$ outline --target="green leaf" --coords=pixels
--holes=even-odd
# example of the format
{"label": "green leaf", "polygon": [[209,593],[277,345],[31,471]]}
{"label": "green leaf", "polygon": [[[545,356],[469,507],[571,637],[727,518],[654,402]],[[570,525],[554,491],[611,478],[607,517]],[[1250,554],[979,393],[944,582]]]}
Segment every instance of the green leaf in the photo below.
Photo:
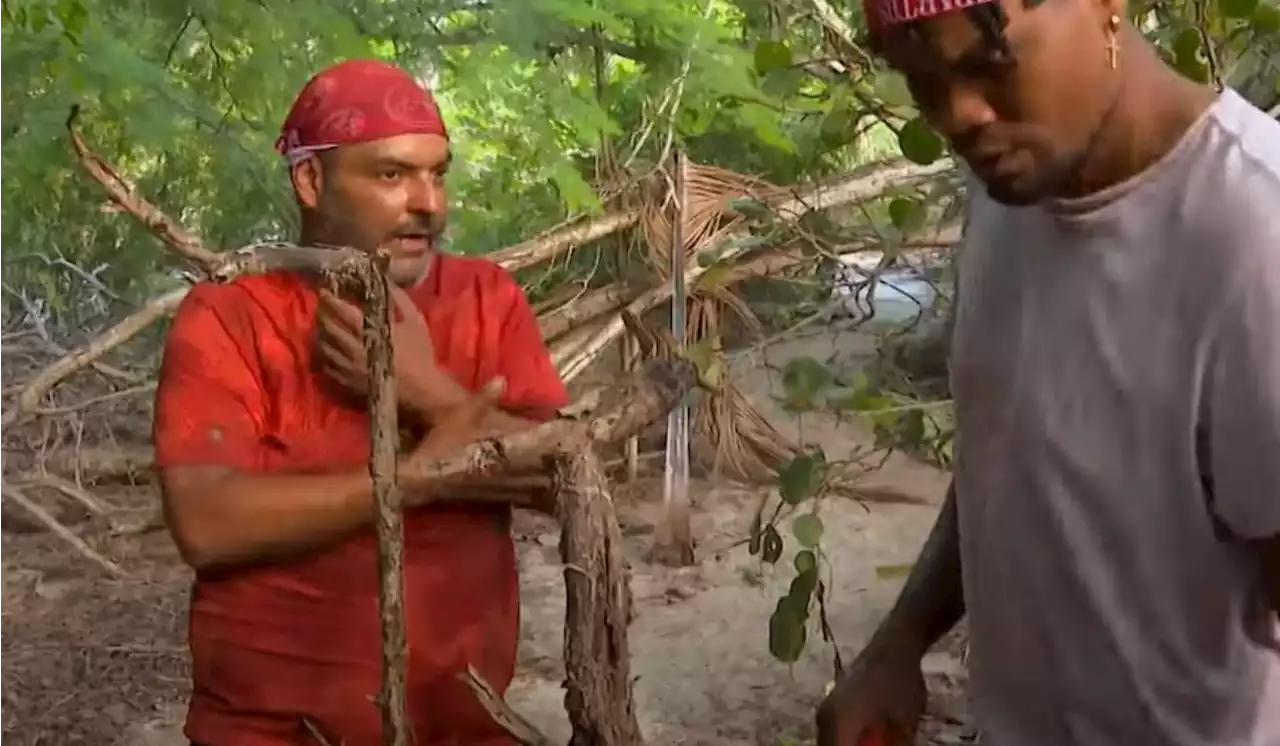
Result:
{"label": "green leaf", "polygon": [[816,555],[812,550],[805,549],[796,554],[793,561],[797,573],[803,573],[817,568],[817,560]]}
{"label": "green leaf", "polygon": [[890,218],[894,226],[903,234],[908,234],[919,230],[925,223],[927,219],[927,210],[921,203],[915,200],[904,198],[896,198],[889,203],[888,210]]}
{"label": "green leaf", "polygon": [[858,118],[856,114],[845,106],[838,106],[831,109],[822,120],[819,130],[819,136],[823,145],[830,149],[834,150],[847,144],[855,134]]}
{"label": "green leaf", "polygon": [[769,652],[778,660],[785,663],[793,663],[798,660],[805,646],[807,634],[805,617],[800,614],[788,597],[783,597],[778,601],[769,623]]}
{"label": "green leaf", "polygon": [[801,546],[810,549],[817,547],[821,541],[824,530],[824,526],[821,520],[817,515],[811,513],[797,517],[794,521],[792,527],[794,535]]}
{"label": "green leaf", "polygon": [[747,215],[765,216],[769,214],[769,204],[755,197],[741,197],[730,200],[727,205],[730,210]]}
{"label": "green leaf", "polygon": [[913,568],[913,564],[884,565],[875,566],[875,572],[877,579],[884,580],[902,578],[908,576]]}
{"label": "green leaf", "polygon": [[827,367],[812,357],[798,357],[789,361],[784,369],[782,380],[785,392],[785,405],[794,411],[804,411],[813,409],[821,392],[833,382],[834,376]]}
{"label": "green leaf", "polygon": [[916,117],[905,124],[899,132],[898,143],[903,156],[919,165],[928,165],[940,159],[945,151],[945,146],[942,140],[932,129],[922,117]]}
{"label": "green leaf", "polygon": [[780,495],[785,503],[796,506],[814,494],[825,479],[826,469],[825,456],[820,451],[798,454],[780,471]]}
{"label": "green leaf", "polygon": [[808,619],[810,602],[819,580],[816,568],[797,574],[790,584],[787,597],[797,615],[804,619]]}
{"label": "green leaf", "polygon": [[789,67],[793,64],[793,56],[790,48],[784,42],[768,40],[760,40],[756,45],[754,52],[754,59],[755,69],[762,74]]}
{"label": "green leaf", "polygon": [[915,102],[904,76],[892,70],[885,70],[876,74],[873,89],[875,94],[887,107],[907,107],[914,106]]}
{"label": "green leaf", "polygon": [[832,407],[843,412],[873,412],[890,408],[894,405],[894,400],[888,395],[880,392],[877,387],[866,385],[855,389],[846,395],[834,398],[829,402]]}
{"label": "green leaf", "polygon": [[783,548],[783,540],[774,525],[770,524],[765,527],[762,542],[762,559],[771,564],[776,563],[781,556]]}
{"label": "green leaf", "polygon": [[905,447],[915,449],[924,446],[927,432],[925,416],[923,411],[918,409],[904,411],[898,421],[899,436],[901,444]]}
{"label": "green leaf", "polygon": [[1251,22],[1256,33],[1273,33],[1280,32],[1280,8],[1269,4],[1259,3],[1252,16]]}
{"label": "green leaf", "polygon": [[1259,4],[1259,0],[1220,0],[1219,7],[1223,15],[1228,18],[1241,19],[1246,19],[1253,15]]}

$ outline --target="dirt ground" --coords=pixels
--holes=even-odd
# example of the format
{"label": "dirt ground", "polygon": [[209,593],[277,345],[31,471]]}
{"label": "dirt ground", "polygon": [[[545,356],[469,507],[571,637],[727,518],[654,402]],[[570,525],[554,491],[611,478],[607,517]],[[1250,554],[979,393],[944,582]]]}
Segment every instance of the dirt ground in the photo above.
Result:
{"label": "dirt ground", "polygon": [[[187,595],[191,580],[164,530],[117,536],[110,521],[94,518],[76,524],[77,534],[131,573],[128,582],[111,580],[48,532],[35,531],[6,513],[3,537],[3,734],[13,746],[92,744],[96,745],[185,746],[180,730],[187,687],[184,636]],[[629,545],[637,616],[630,630],[639,720],[648,741],[655,744],[753,744],[775,746],[812,738],[812,713],[832,672],[831,651],[812,637],[805,658],[790,668],[773,660],[767,649],[767,618],[790,579],[790,567],[764,573],[742,544],[761,492],[700,481],[694,485],[699,564],[679,570],[644,563],[661,500],[661,481],[650,478],[618,488],[619,513]],[[882,579],[875,568],[910,563],[923,540],[946,486],[945,475],[924,465],[896,456],[872,478],[932,503],[925,506],[863,506],[848,499],[830,498],[823,507],[825,543],[834,567],[829,617],[846,661],[865,640],[898,594],[900,579]],[[524,609],[518,676],[507,700],[555,739],[567,739],[560,662],[564,593],[554,528],[542,519],[525,515],[517,523]],[[857,425],[809,415],[798,426],[769,405],[769,392],[777,387],[774,362],[801,353],[823,358],[838,349],[849,355],[861,352],[824,335],[770,347],[768,356],[748,355],[737,361],[734,375],[781,428],[821,444],[834,459],[866,440]],[[971,743],[965,720],[960,637],[953,636],[925,661],[933,697],[921,744]],[[156,508],[153,488],[97,492],[105,502],[143,514]]]}

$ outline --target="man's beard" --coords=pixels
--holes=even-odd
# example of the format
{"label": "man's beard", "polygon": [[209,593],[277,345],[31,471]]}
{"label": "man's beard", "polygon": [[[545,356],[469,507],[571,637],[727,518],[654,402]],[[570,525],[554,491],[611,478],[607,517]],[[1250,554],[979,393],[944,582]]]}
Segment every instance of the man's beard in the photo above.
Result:
{"label": "man's beard", "polygon": [[[331,212],[322,221],[320,228],[307,238],[312,242],[333,247],[351,248],[370,254],[374,253],[393,237],[394,233],[374,238],[341,217],[335,218]],[[424,280],[439,241],[439,232],[433,229],[430,234],[432,249],[422,256],[410,257],[391,257],[386,274],[393,283],[402,287],[410,287]]]}

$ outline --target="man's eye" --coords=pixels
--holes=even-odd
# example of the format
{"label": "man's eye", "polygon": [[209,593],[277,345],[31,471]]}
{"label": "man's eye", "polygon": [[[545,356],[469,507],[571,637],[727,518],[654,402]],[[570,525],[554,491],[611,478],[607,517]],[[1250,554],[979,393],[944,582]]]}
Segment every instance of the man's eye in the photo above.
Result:
{"label": "man's eye", "polygon": [[1012,57],[1003,53],[995,52],[989,56],[985,56],[966,61],[957,72],[973,80],[1000,80],[1013,71],[1016,67]]}
{"label": "man's eye", "polygon": [[398,179],[402,176],[402,172],[399,169],[389,168],[379,170],[378,175],[380,179],[393,181]]}

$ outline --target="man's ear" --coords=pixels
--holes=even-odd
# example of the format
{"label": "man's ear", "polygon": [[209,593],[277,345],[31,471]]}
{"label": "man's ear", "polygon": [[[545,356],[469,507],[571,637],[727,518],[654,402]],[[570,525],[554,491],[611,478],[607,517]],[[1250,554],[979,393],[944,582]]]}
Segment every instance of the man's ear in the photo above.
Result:
{"label": "man's ear", "polygon": [[292,184],[299,203],[304,208],[310,210],[316,210],[319,206],[324,187],[324,177],[319,158],[313,155],[299,161],[291,166],[290,173]]}
{"label": "man's ear", "polygon": [[[1092,0],[1096,16],[1105,33],[1109,33],[1112,17],[1119,18],[1122,26],[1126,23],[1127,0]],[[1117,33],[1121,29],[1116,29]]]}

